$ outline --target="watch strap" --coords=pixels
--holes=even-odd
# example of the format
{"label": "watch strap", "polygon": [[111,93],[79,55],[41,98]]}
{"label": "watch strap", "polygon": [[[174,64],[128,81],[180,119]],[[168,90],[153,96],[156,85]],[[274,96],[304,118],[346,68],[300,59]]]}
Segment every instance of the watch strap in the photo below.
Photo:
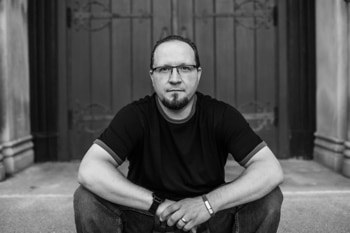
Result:
{"label": "watch strap", "polygon": [[155,193],[153,191],[152,195],[153,197],[153,201],[151,206],[149,210],[147,211],[153,215],[155,215],[157,210],[159,206],[164,200],[164,199],[160,197]]}

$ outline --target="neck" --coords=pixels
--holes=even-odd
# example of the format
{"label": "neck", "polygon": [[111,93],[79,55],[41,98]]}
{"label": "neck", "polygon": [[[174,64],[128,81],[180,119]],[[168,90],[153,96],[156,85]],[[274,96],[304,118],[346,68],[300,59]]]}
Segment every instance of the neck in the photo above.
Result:
{"label": "neck", "polygon": [[163,104],[157,96],[157,100],[162,109],[167,116],[168,117],[173,120],[183,120],[187,118],[191,113],[195,98],[191,98],[191,99],[187,105],[181,109],[177,110],[174,110],[170,109],[163,105]]}

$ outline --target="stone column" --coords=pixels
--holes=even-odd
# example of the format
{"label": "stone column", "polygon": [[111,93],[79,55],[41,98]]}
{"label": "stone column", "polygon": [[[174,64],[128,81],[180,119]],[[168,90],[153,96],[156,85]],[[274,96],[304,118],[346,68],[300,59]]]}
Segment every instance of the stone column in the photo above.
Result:
{"label": "stone column", "polygon": [[3,162],[2,147],[0,144],[0,181],[5,179],[5,168]]}
{"label": "stone column", "polygon": [[1,114],[0,123],[0,144],[2,147],[1,155],[6,174],[12,174],[32,164],[34,159],[33,146],[30,130],[29,93],[29,66],[28,55],[27,0],[4,0],[0,2],[0,97]]}
{"label": "stone column", "polygon": [[[345,176],[350,177],[350,112],[349,114],[350,108],[350,82],[349,80],[348,87],[348,94],[347,98],[348,110],[347,129],[347,138],[345,143],[344,160],[342,170],[342,172]],[[350,80],[350,3],[348,3],[347,10],[347,16],[348,24],[347,22],[348,28],[347,42],[348,50],[347,48],[348,53],[347,62],[348,66],[347,67],[347,75]]]}
{"label": "stone column", "polygon": [[315,141],[314,156],[315,160],[339,172],[341,171],[343,162],[347,124],[347,87],[349,78],[347,72],[348,63],[347,58],[347,3],[343,0],[316,0],[316,44],[317,84],[316,94],[317,102],[317,130],[315,134]]}

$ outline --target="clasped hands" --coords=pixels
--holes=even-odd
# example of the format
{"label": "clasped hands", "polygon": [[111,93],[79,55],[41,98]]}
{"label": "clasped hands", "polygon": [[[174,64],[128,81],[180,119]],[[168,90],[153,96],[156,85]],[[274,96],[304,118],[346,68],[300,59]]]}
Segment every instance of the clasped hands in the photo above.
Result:
{"label": "clasped hands", "polygon": [[185,231],[190,231],[191,233],[195,233],[197,229],[197,226],[207,221],[211,217],[205,206],[205,205],[201,197],[196,197],[194,198],[189,198],[183,199],[177,202],[166,199],[157,209],[156,213],[159,217],[162,222],[166,221],[168,226],[172,226],[176,224],[176,227]]}

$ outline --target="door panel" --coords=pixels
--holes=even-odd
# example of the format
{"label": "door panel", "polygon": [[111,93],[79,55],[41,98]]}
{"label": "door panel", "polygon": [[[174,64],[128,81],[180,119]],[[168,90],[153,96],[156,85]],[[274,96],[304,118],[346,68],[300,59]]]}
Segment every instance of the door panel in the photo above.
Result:
{"label": "door panel", "polygon": [[120,108],[130,102],[153,92],[148,72],[151,49],[155,41],[171,33],[183,35],[195,41],[198,47],[203,71],[199,90],[231,104],[241,110],[246,118],[261,137],[266,140],[272,149],[277,152],[275,119],[276,99],[276,79],[277,61],[275,56],[277,44],[275,37],[276,29],[273,23],[273,0],[154,0],[100,0],[96,1],[81,0],[70,2],[72,16],[72,26],[68,29],[69,58],[69,75],[70,135],[71,159],[80,159],[92,142],[102,131]]}
{"label": "door panel", "polygon": [[139,0],[134,0],[132,5],[127,1],[120,1],[101,0],[97,1],[79,1],[72,5],[73,25],[69,31],[70,54],[72,58],[70,65],[70,78],[72,82],[69,88],[69,94],[71,114],[70,135],[70,152],[72,159],[78,159],[82,157],[93,141],[102,131],[121,107],[134,100],[151,93],[152,89],[150,79],[148,75],[149,65],[148,61],[152,43],[152,26],[151,1]]}
{"label": "door panel", "polygon": [[198,48],[202,66],[203,70],[199,86],[199,90],[203,92],[212,96],[215,96],[214,89],[215,91],[215,86],[214,61],[215,57],[214,42],[215,35],[214,28],[214,17],[202,17],[202,15],[206,14],[213,11],[213,0],[195,0],[195,17],[194,26],[195,24],[194,39]]}
{"label": "door panel", "polygon": [[[236,81],[234,77],[236,77],[236,68],[235,64],[236,60],[235,35],[234,30],[235,26],[235,22],[232,17],[222,17],[220,18],[216,18],[216,62],[215,60],[216,68],[216,87],[215,91],[217,98],[218,98],[229,103],[234,104],[236,100],[234,91],[236,87]],[[231,0],[225,0],[221,1],[217,1],[216,6],[216,12],[219,14],[226,14],[232,12],[234,8],[234,2]]]}
{"label": "door panel", "polygon": [[252,127],[269,145],[274,152],[278,153],[277,142],[277,126],[273,124],[277,118],[276,104],[277,88],[276,70],[278,65],[275,57],[277,45],[276,36],[276,28],[274,24],[274,0],[269,0],[239,0],[235,1],[225,0],[207,1],[202,5],[196,4],[195,15],[195,32],[194,39],[198,45],[203,68],[203,72],[199,89],[231,104],[240,109]]}

